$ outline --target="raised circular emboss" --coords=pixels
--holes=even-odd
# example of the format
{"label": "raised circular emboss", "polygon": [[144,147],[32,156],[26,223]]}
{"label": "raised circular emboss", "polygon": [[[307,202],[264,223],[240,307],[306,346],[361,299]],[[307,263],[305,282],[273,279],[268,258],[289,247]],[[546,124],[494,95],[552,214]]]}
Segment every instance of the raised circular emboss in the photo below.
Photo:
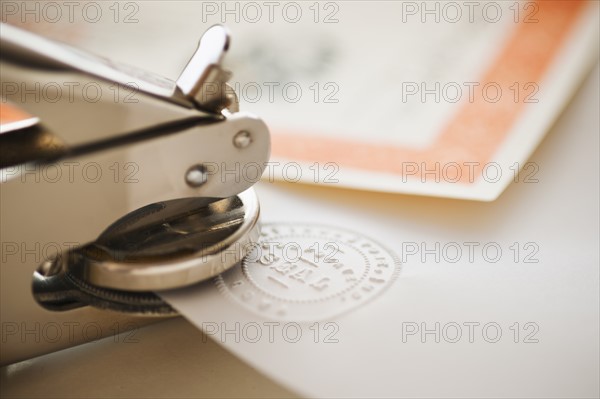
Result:
{"label": "raised circular emboss", "polygon": [[380,294],[394,280],[400,269],[400,263],[397,257],[378,243],[356,232],[335,227],[307,224],[276,224],[263,225],[260,241],[239,266],[228,271],[217,277],[216,281],[221,291],[251,310],[271,319],[302,321],[314,321],[327,319],[356,308]]}

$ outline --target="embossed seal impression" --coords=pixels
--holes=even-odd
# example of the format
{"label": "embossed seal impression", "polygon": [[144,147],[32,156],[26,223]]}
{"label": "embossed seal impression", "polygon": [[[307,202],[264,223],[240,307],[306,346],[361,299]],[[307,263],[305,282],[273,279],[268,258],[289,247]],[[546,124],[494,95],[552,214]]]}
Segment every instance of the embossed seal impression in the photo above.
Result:
{"label": "embossed seal impression", "polygon": [[241,264],[217,277],[216,282],[220,290],[247,308],[267,318],[273,319],[299,321],[315,321],[328,319],[356,308],[372,299],[385,290],[394,280],[400,269],[400,262],[394,254],[373,240],[353,231],[334,227],[309,224],[298,224],[277,223],[263,225],[260,240]]}

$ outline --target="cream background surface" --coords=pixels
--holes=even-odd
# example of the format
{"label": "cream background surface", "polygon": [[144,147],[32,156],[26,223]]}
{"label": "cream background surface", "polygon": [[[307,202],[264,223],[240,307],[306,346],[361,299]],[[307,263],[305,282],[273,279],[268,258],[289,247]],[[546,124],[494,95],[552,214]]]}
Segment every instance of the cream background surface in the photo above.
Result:
{"label": "cream background surface", "polygon": [[[410,241],[458,240],[468,236],[481,240],[532,240],[540,243],[539,264],[469,265],[465,267],[407,262],[394,286],[374,302],[352,313],[355,322],[386,307],[396,306],[398,311],[381,317],[401,316],[407,319],[434,320],[442,313],[449,319],[458,319],[536,321],[540,326],[540,343],[517,350],[509,345],[506,350],[483,353],[478,363],[468,364],[461,352],[436,345],[412,346],[412,356],[375,366],[387,371],[383,374],[358,372],[349,374],[347,381],[359,386],[356,395],[362,395],[371,389],[384,394],[380,387],[404,376],[400,369],[412,373],[403,388],[394,391],[397,396],[435,395],[436,387],[442,387],[450,396],[513,396],[597,397],[599,393],[598,269],[599,131],[599,71],[596,67],[532,158],[540,167],[537,184],[513,184],[496,202],[486,203],[368,193],[355,191],[287,185],[259,188],[266,220],[281,217],[279,206],[291,209],[335,206],[356,217],[340,222],[349,227],[368,219],[383,226],[364,233],[384,241],[386,232],[402,230],[410,233]],[[210,340],[203,344],[201,334],[182,319],[174,319],[141,329],[138,333],[139,344],[114,343],[110,338],[5,367],[1,375],[2,397],[171,397],[292,396],[281,383],[300,393],[329,396],[347,396],[346,387],[331,383],[331,378],[311,382],[311,372],[285,376],[277,381],[267,378]],[[279,374],[257,354],[253,362],[272,377]],[[392,333],[369,330],[371,341],[390,337]],[[284,197],[291,199],[288,205],[274,202]],[[482,380],[489,382],[485,389],[478,383]],[[238,348],[242,356],[249,356],[246,351]],[[382,384],[372,385],[379,377]]]}

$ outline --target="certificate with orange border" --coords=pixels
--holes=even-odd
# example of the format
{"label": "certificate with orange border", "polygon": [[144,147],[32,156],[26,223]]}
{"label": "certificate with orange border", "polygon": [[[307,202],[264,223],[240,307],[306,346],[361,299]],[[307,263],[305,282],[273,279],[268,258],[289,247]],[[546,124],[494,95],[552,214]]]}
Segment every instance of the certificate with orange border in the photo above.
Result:
{"label": "certificate with orange border", "polygon": [[535,82],[537,97],[543,100],[534,104],[515,100],[514,95],[505,95],[495,102],[476,97],[471,101],[463,101],[455,106],[452,113],[434,139],[425,148],[412,148],[395,143],[369,142],[368,137],[374,132],[365,132],[366,139],[358,140],[341,135],[331,136],[318,131],[300,131],[287,127],[274,127],[273,132],[273,159],[283,164],[293,162],[305,169],[298,180],[308,183],[328,184],[328,181],[315,181],[313,172],[316,165],[327,165],[335,174],[329,181],[341,186],[370,190],[488,201],[495,200],[511,182],[526,179],[534,181],[537,165],[527,163],[529,157],[573,94],[582,78],[597,59],[598,37],[598,4],[594,1],[541,1],[532,2],[538,12],[534,23],[524,20],[512,25],[504,43],[477,82],[484,85],[490,82],[501,87],[510,87],[516,83]]}

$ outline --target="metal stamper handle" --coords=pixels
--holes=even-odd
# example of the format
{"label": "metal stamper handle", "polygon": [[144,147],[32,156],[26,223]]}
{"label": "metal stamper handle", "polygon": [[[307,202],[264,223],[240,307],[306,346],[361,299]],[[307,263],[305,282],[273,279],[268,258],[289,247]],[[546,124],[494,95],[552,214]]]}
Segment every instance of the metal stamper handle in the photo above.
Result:
{"label": "metal stamper handle", "polygon": [[[53,217],[61,232],[52,239],[57,241],[87,243],[56,255],[42,264],[33,275],[33,294],[38,303],[49,309],[65,310],[86,305],[138,314],[172,314],[174,310],[153,292],[194,284],[215,276],[240,262],[259,236],[259,204],[252,187],[255,182],[225,173],[248,164],[267,165],[271,145],[268,130],[262,119],[239,111],[235,93],[226,84],[231,74],[220,65],[230,44],[229,34],[223,26],[212,26],[203,36],[196,51],[178,79],[174,81],[94,55],[11,26],[2,24],[2,81],[16,83],[2,93],[3,102],[9,100],[34,118],[32,124],[8,130],[0,135],[0,163],[4,209],[18,209],[19,198],[37,198],[38,206],[21,217],[32,220],[31,230],[36,232],[35,222],[41,224]],[[108,170],[124,161],[137,167],[136,185],[120,180],[79,187],[68,181],[27,183],[22,173],[30,168],[61,167],[61,163],[84,165],[92,164]],[[29,84],[66,81],[84,85],[91,82],[108,91],[116,85],[122,88],[135,88],[136,102],[107,100],[92,102],[80,97],[55,101],[28,101],[23,92]],[[84,209],[93,217],[93,224],[77,216]]]}
{"label": "metal stamper handle", "polygon": [[43,263],[34,274],[33,293],[37,301],[45,307],[55,310],[65,310],[87,305],[130,313],[156,315],[174,313],[173,309],[152,292],[186,286],[211,278],[236,265],[251,251],[259,236],[259,204],[253,188],[239,195],[223,199],[187,198],[152,204],[131,213],[112,224],[92,243],[65,253]]}

